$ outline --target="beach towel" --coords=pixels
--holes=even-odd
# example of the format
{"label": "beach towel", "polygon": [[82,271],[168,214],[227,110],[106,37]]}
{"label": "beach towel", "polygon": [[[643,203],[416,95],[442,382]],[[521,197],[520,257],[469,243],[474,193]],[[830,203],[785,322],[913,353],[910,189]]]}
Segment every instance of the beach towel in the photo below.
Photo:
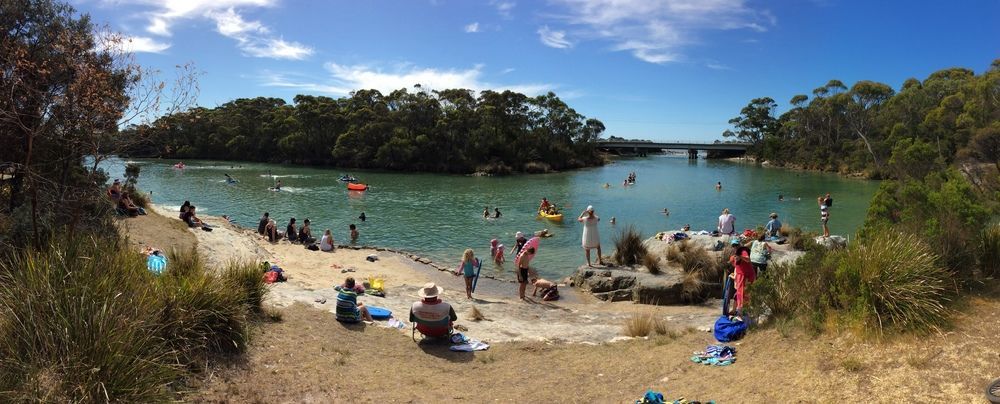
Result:
{"label": "beach towel", "polygon": [[736,362],[736,349],[730,346],[724,345],[709,345],[704,352],[695,352],[693,356],[690,358],[692,362],[705,365],[718,366],[726,366]]}
{"label": "beach towel", "polygon": [[448,348],[452,351],[469,352],[487,350],[489,347],[489,345],[485,343],[478,340],[472,339],[467,339],[465,343],[457,345],[453,345]]}
{"label": "beach towel", "polygon": [[164,271],[167,264],[167,260],[165,256],[160,255],[156,254],[150,254],[147,259],[147,268],[152,272],[158,275]]}

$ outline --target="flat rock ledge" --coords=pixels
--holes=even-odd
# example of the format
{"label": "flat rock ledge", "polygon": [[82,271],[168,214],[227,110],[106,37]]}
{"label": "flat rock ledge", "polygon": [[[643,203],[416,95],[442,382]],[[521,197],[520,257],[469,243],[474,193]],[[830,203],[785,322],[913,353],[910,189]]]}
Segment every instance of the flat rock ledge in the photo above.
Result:
{"label": "flat rock ledge", "polygon": [[649,274],[643,267],[597,267],[581,266],[570,278],[570,285],[590,293],[599,299],[607,301],[630,301],[643,304],[664,305],[674,305],[689,304],[689,300],[685,298],[683,289],[683,276],[678,272],[672,271],[655,275]]}

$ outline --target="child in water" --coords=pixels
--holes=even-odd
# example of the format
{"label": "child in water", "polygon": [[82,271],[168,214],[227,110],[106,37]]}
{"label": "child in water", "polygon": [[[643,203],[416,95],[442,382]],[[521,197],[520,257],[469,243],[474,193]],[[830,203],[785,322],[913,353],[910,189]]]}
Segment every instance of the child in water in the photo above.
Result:
{"label": "child in water", "polygon": [[475,276],[475,270],[476,260],[472,249],[466,249],[463,254],[462,262],[455,274],[458,275],[464,275],[465,287],[467,298],[472,299],[471,292],[472,294],[472,283]]}
{"label": "child in water", "polygon": [[349,225],[350,233],[350,238],[352,243],[356,242],[357,241],[359,237],[359,233],[357,229],[355,224],[351,224]]}
{"label": "child in water", "polygon": [[496,249],[496,253],[494,257],[494,260],[496,264],[503,264],[505,261],[504,251],[505,249],[504,245],[501,243],[497,245]]}

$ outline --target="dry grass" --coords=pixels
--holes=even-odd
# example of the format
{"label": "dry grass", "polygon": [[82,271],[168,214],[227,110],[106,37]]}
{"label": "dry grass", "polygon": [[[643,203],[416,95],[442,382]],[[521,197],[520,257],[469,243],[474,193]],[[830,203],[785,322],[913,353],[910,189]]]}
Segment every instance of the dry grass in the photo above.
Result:
{"label": "dry grass", "polygon": [[683,297],[690,302],[700,302],[708,297],[710,286],[717,284],[720,278],[719,264],[715,258],[704,249],[684,240],[670,245],[665,252],[668,260],[681,266],[683,270]]}
{"label": "dry grass", "polygon": [[869,367],[863,362],[855,358],[851,357],[847,357],[840,361],[840,366],[845,370],[849,372],[861,372]]}
{"label": "dry grass", "polygon": [[620,265],[629,266],[633,266],[642,263],[645,258],[649,254],[643,242],[643,236],[633,225],[629,225],[622,228],[613,238],[615,249],[613,256],[614,261]]}
{"label": "dry grass", "polygon": [[669,330],[665,322],[660,318],[647,311],[642,313],[634,313],[626,319],[623,325],[623,334],[627,336],[636,337],[646,337],[654,334],[661,335],[667,334]]}
{"label": "dry grass", "polygon": [[[413,343],[408,332],[379,327],[349,327],[336,322],[330,313],[300,305],[284,309],[285,322],[264,325],[262,335],[254,340],[246,362],[227,369],[216,369],[201,388],[182,399],[192,402],[481,402],[486,398],[500,402],[566,402],[566,390],[553,388],[573,379],[572,402],[633,402],[649,388],[669,393],[671,400],[681,397],[720,402],[871,402],[906,402],[918,397],[927,402],[978,402],[987,383],[998,376],[994,361],[976,359],[996,356],[992,342],[1000,332],[1000,323],[972,320],[986,318],[1000,310],[1000,299],[973,299],[964,320],[956,322],[955,332],[884,343],[861,342],[840,336],[809,336],[797,331],[785,339],[774,329],[754,329],[741,341],[738,368],[718,369],[689,363],[690,354],[714,342],[710,333],[675,331],[649,338],[597,346],[535,342],[493,343],[488,351],[471,353],[449,352],[447,344]],[[926,369],[908,366],[899,352],[920,352],[930,345],[943,351]],[[433,383],[443,375],[473,375],[488,381],[471,389],[465,383]],[[868,362],[847,363],[858,372],[843,371],[842,358],[858,358]],[[740,377],[718,381],[732,370],[739,370]],[[393,386],[366,390],[360,395],[356,386]],[[783,380],[762,386],[759,380]],[[349,357],[334,353],[334,349],[350,352]]]}
{"label": "dry grass", "polygon": [[466,318],[471,321],[477,322],[479,321],[488,320],[482,312],[476,306],[472,306],[469,310]]}
{"label": "dry grass", "polygon": [[656,275],[662,272],[659,266],[659,258],[654,254],[647,253],[644,257],[642,261],[643,266],[646,267],[649,273],[655,275]]}

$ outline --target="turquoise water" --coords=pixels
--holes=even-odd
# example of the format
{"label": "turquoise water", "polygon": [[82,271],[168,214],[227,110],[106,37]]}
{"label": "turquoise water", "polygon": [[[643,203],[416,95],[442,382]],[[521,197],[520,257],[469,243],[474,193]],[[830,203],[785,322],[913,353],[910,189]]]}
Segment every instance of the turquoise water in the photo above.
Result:
{"label": "turquoise water", "polygon": [[[367,192],[349,191],[337,178],[345,171],[341,169],[211,161],[187,161],[185,170],[171,168],[173,163],[157,160],[135,160],[142,166],[139,187],[152,193],[155,204],[176,207],[189,199],[203,215],[230,215],[238,224],[255,228],[259,217],[267,210],[283,229],[290,217],[311,219],[314,235],[330,228],[339,243],[348,240],[348,224],[357,224],[361,237],[359,243],[401,249],[428,256],[438,262],[457,265],[464,248],[473,248],[479,257],[488,255],[490,239],[497,238],[510,248],[517,230],[528,234],[547,227],[555,236],[542,240],[540,251],[533,263],[545,277],[563,277],[586,262],[580,246],[582,225],[574,220],[588,204],[601,216],[600,232],[605,255],[610,254],[615,230],[633,224],[647,236],[690,223],[692,231],[714,229],[721,210],[728,207],[737,218],[737,230],[765,224],[771,211],[778,213],[782,222],[809,230],[820,230],[817,196],[830,192],[835,201],[830,220],[831,234],[852,235],[861,224],[870,199],[878,186],[878,182],[843,178],[828,174],[771,169],[724,161],[691,161],[674,155],[618,160],[607,166],[563,173],[501,177],[478,177],[434,174],[360,171],[349,172],[373,187]],[[535,211],[542,196],[565,208],[565,222],[558,223],[537,219]],[[507,278],[513,277],[510,255],[505,266],[485,265],[483,269]],[[104,166],[115,179],[123,175],[125,162],[114,159]],[[501,219],[482,219],[483,207],[501,208]],[[632,170],[637,173],[637,184],[623,188],[621,183]],[[284,182],[281,192],[268,191],[276,179]],[[229,186],[222,174],[230,174],[240,182]],[[362,211],[367,215],[366,223],[356,219]],[[715,182],[722,181],[722,191],[715,190]],[[616,217],[617,225],[609,225],[609,218]],[[784,194],[785,202],[777,201],[778,194]]]}

